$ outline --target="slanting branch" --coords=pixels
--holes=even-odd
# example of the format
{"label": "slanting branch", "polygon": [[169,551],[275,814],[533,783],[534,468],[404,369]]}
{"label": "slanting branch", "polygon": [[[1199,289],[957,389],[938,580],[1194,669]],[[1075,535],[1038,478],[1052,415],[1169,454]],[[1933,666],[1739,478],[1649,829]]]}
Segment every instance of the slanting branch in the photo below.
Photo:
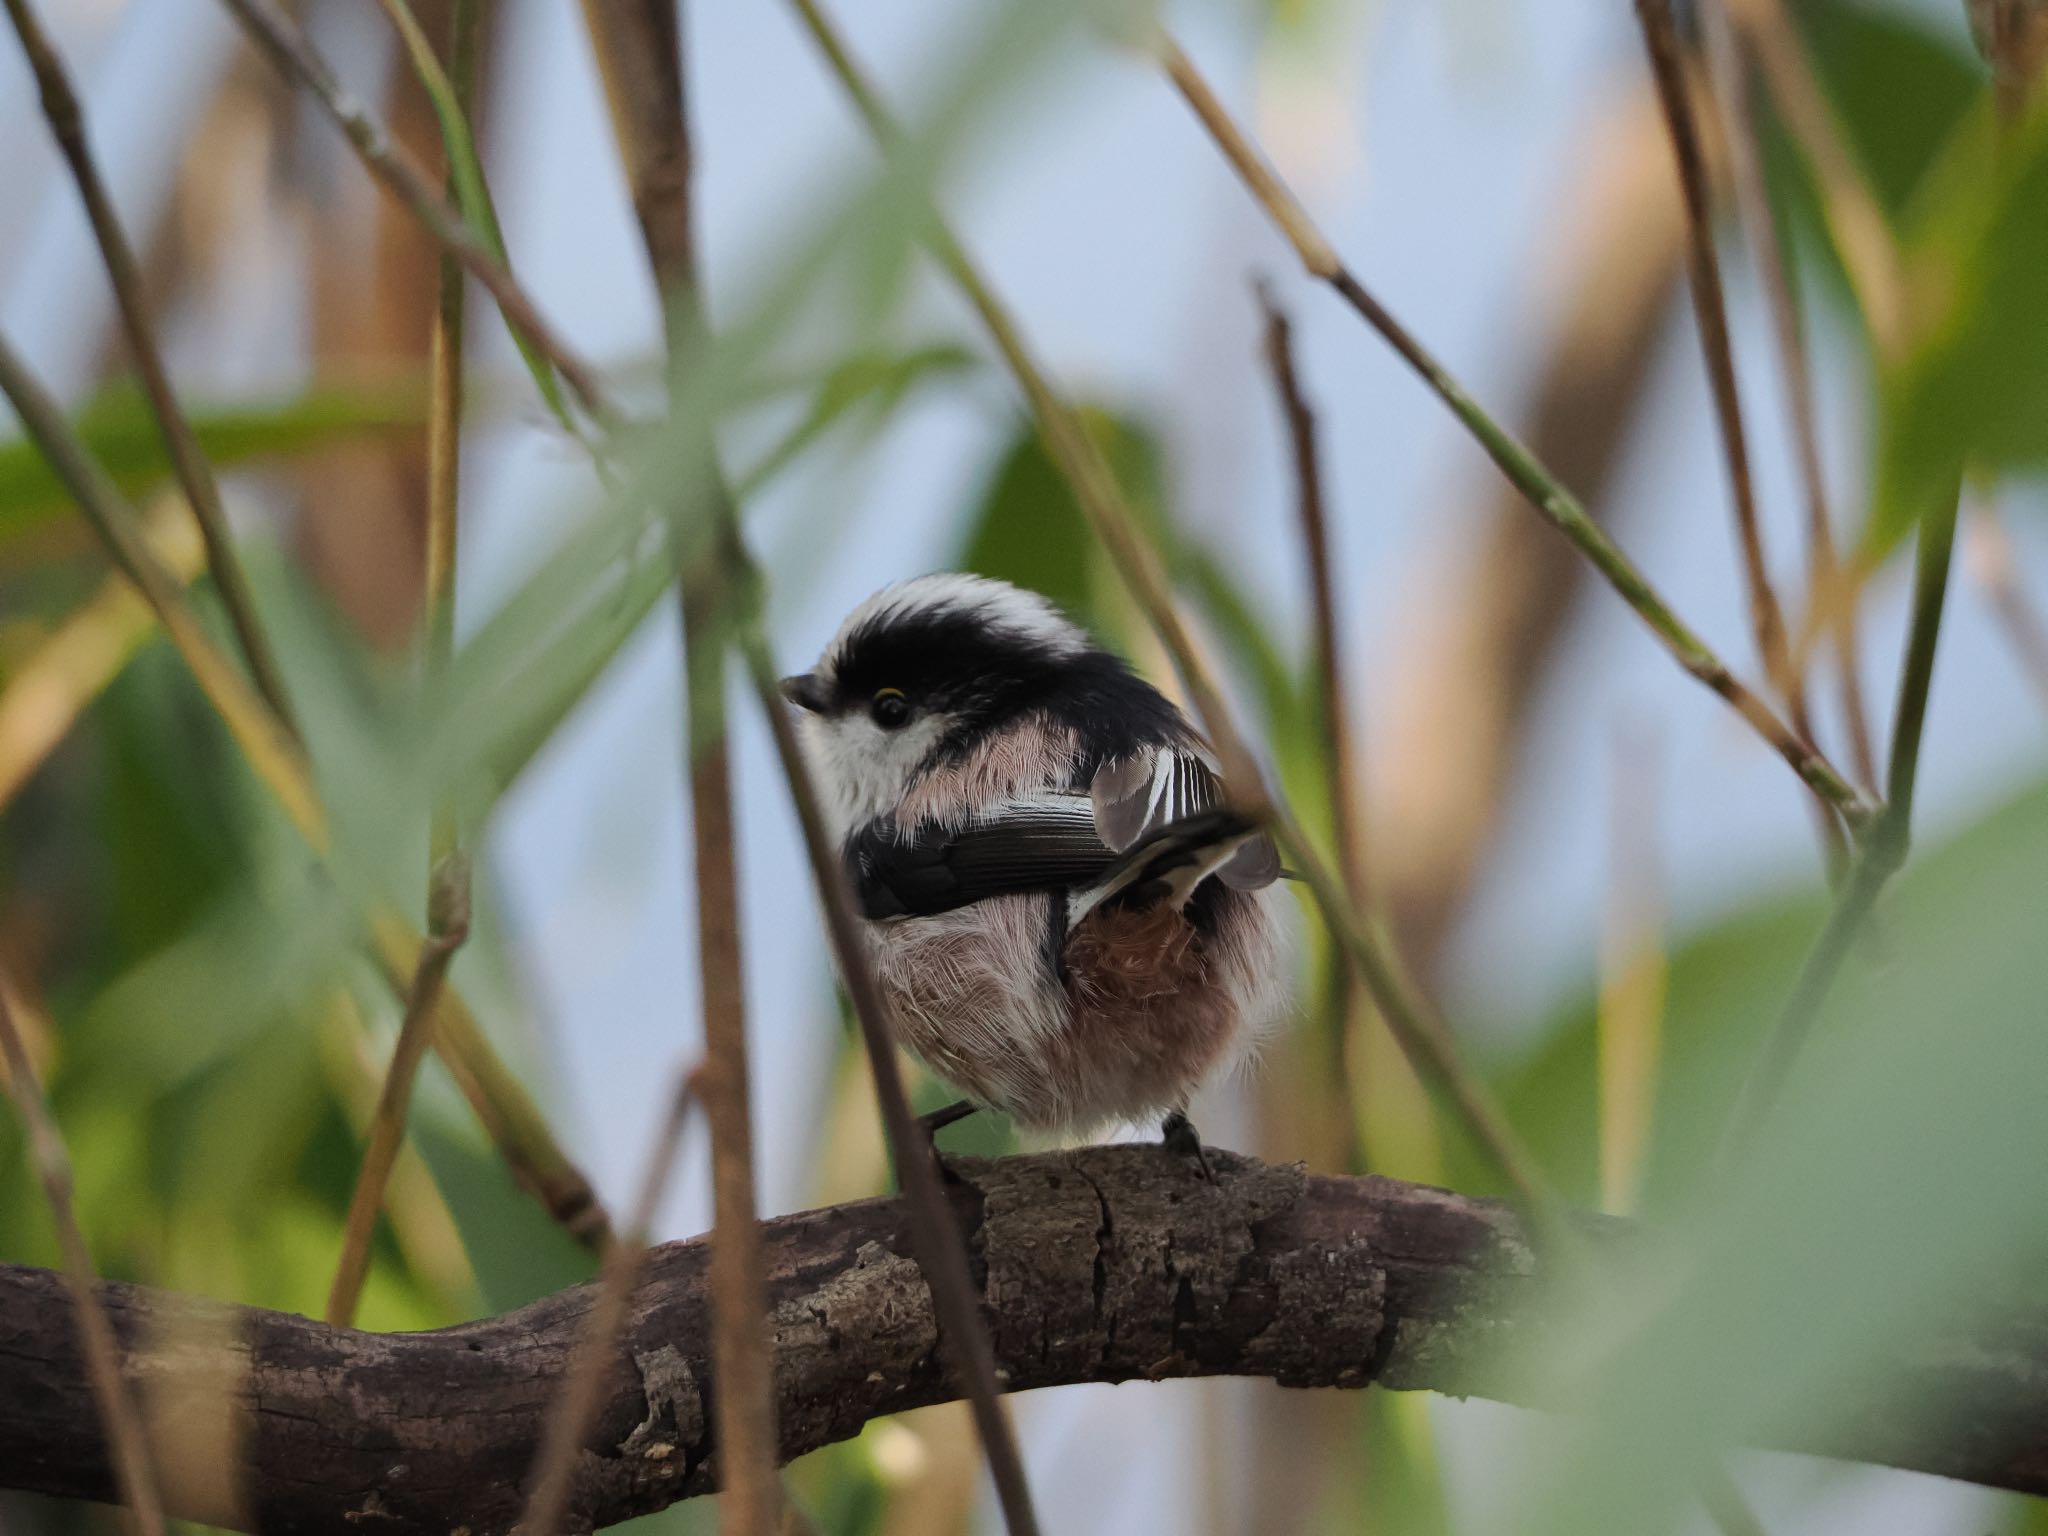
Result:
{"label": "slanting branch", "polygon": [[[968,1236],[1006,1388],[1198,1375],[1266,1376],[1286,1385],[1415,1388],[1515,1399],[1514,1383],[1497,1363],[1543,1322],[1542,1275],[1505,1206],[1377,1177],[1324,1177],[1215,1152],[1213,1186],[1157,1147],[1124,1146],[956,1165],[953,1210]],[[171,1372],[236,1382],[247,1528],[277,1533],[502,1534],[519,1518],[523,1476],[595,1292],[578,1286],[501,1317],[425,1334],[375,1336],[259,1309],[212,1308],[134,1286],[108,1285],[103,1297],[143,1396]],[[851,1437],[869,1419],[953,1396],[900,1199],[861,1202],[779,1219],[763,1226],[783,1457]],[[1871,1365],[1869,1402],[1845,1423],[1787,1431],[1779,1445],[2048,1494],[2048,1315],[2003,1324],[1998,1337],[1961,1337],[1932,1319]],[[706,1244],[698,1240],[654,1250],[638,1286],[592,1429],[579,1453],[571,1520],[601,1527],[714,1487]],[[114,1482],[69,1306],[57,1276],[43,1270],[0,1265],[0,1486],[106,1500]],[[1628,1223],[1586,1217],[1596,1252],[1633,1244]]]}

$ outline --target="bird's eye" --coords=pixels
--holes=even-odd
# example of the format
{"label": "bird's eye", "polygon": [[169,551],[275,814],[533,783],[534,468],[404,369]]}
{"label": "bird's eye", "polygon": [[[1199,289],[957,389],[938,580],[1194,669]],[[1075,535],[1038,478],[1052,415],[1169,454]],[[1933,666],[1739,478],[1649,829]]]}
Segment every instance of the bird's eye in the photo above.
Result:
{"label": "bird's eye", "polygon": [[911,711],[909,701],[902,691],[895,688],[883,688],[875,693],[871,702],[870,711],[872,718],[878,726],[890,730],[898,729],[907,722]]}

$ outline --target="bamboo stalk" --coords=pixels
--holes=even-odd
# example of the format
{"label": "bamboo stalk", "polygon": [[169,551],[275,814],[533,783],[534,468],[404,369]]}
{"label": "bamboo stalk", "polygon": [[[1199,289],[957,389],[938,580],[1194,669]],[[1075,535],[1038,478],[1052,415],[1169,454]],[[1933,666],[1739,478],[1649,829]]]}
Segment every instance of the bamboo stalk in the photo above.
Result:
{"label": "bamboo stalk", "polygon": [[[761,628],[756,605],[743,608],[741,648],[772,733],[796,809],[835,960],[860,1027],[896,1175],[908,1201],[914,1250],[940,1322],[942,1345],[969,1402],[1010,1536],[1036,1536],[1038,1525],[1014,1432],[1000,1403],[995,1358],[961,1239],[938,1181],[932,1145],[913,1118],[895,1053],[896,1035],[861,934],[845,872],[779,687],[780,675]],[[744,549],[734,544],[729,559],[735,567],[745,560]]]}
{"label": "bamboo stalk", "polygon": [[431,1040],[435,1017],[452,958],[467,936],[469,927],[469,879],[460,853],[450,855],[437,868],[434,894],[430,902],[429,936],[420,953],[407,996],[400,1031],[379,1094],[344,1227],[342,1250],[324,1313],[326,1321],[338,1327],[351,1325],[367,1273],[376,1223],[403,1142],[413,1086]]}
{"label": "bamboo stalk", "polygon": [[1888,222],[1821,88],[1782,0],[1729,0],[1731,17],[1753,53],[1773,103],[1815,176],[1829,230],[1881,355],[1890,356],[1903,344],[1907,305],[1903,264]]}
{"label": "bamboo stalk", "polygon": [[[1362,766],[1357,761],[1336,602],[1325,491],[1315,417],[1298,377],[1289,319],[1266,284],[1260,282],[1256,294],[1265,316],[1264,349],[1290,446],[1295,485],[1295,507],[1310,588],[1312,645],[1321,702],[1321,742],[1337,866],[1352,904],[1363,904],[1367,898]],[[1342,1140],[1336,1151],[1344,1167],[1364,1166],[1357,1116],[1344,1102],[1350,1076],[1346,1057],[1356,1031],[1377,1030],[1350,963],[1341,953],[1331,955],[1328,993],[1331,1004],[1320,1091],[1338,1101]],[[1426,1114],[1426,1099],[1415,1093]]]}

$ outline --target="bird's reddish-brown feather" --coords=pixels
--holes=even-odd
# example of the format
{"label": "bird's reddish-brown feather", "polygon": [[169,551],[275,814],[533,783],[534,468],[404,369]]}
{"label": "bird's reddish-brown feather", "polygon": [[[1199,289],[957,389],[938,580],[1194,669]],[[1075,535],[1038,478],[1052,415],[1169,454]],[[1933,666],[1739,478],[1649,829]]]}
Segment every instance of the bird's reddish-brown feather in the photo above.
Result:
{"label": "bird's reddish-brown feather", "polygon": [[1184,1104],[1229,1055],[1245,1027],[1240,991],[1216,975],[1217,948],[1211,938],[1198,932],[1181,910],[1161,904],[1143,908],[1113,906],[1094,910],[1078,924],[1065,947],[1066,989],[1071,1008],[1068,1028],[1047,1045],[1043,1066],[1051,1076],[1081,1085],[1122,1084],[1116,1095],[1133,1104],[1173,1107]]}

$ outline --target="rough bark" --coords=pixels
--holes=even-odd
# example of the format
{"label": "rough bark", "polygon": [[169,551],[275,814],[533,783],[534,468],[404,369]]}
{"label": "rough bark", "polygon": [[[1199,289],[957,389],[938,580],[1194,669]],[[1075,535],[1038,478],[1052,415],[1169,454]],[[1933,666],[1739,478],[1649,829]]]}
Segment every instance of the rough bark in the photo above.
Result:
{"label": "rough bark", "polygon": [[[1499,1363],[1543,1317],[1542,1275],[1505,1207],[1388,1179],[1324,1177],[1212,1151],[1213,1184],[1159,1148],[1128,1146],[955,1165],[954,1209],[970,1239],[1006,1388],[1211,1374],[1259,1375],[1293,1386],[1422,1388],[1516,1400],[1516,1386]],[[190,1400],[194,1381],[231,1383],[246,1483],[232,1498],[184,1496],[186,1514],[263,1532],[499,1533],[515,1522],[532,1453],[593,1291],[579,1286],[499,1317],[424,1334],[375,1336],[264,1310],[207,1306],[135,1286],[107,1285],[105,1297],[142,1401]],[[784,1457],[852,1436],[870,1418],[952,1397],[900,1199],[854,1203],[780,1219],[763,1226]],[[1870,1408],[1852,1425],[1784,1435],[1780,1445],[2048,1493],[2048,1318],[2035,1317],[1971,1339],[1922,1328],[1874,1368]],[[694,1240],[652,1254],[578,1470],[574,1518],[603,1526],[714,1487],[706,1245]],[[105,1500],[113,1482],[60,1280],[43,1270],[0,1265],[0,1486]],[[1609,1253],[1635,1243],[1627,1223],[1587,1218],[1595,1247]],[[161,1450],[192,1410],[153,1423]]]}

